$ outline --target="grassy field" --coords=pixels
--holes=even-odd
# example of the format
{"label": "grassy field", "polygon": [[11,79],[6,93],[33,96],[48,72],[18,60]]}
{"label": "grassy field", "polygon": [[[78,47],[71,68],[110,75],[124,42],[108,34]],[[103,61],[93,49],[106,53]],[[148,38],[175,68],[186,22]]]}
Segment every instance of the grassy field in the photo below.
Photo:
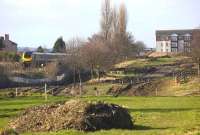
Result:
{"label": "grassy field", "polygon": [[183,59],[182,57],[173,57],[169,58],[163,58],[147,59],[142,59],[128,60],[115,65],[115,68],[139,68],[152,66],[156,66],[168,64],[173,64]]}
{"label": "grassy field", "polygon": [[[182,135],[186,134],[191,135],[196,135],[200,134],[200,97],[120,97],[116,98],[112,97],[83,97],[80,99],[90,101],[102,100],[106,102],[119,104],[129,109],[130,112],[135,121],[135,128],[132,130],[115,130],[115,129],[107,131],[101,130],[103,131],[91,132],[85,133],[72,130],[55,132],[49,133],[26,133],[23,135],[30,135],[34,134],[41,135],[66,135],[64,134],[74,135],[78,134],[80,135],[84,134],[93,135],[133,135],[131,134],[140,135]],[[34,105],[38,105],[46,103],[43,97],[35,96],[30,97],[20,97],[12,99],[10,98],[0,98],[0,127],[1,129],[5,127],[10,119],[14,117],[21,111],[26,108]],[[63,97],[49,97],[49,102],[53,102],[67,100],[71,98]]]}

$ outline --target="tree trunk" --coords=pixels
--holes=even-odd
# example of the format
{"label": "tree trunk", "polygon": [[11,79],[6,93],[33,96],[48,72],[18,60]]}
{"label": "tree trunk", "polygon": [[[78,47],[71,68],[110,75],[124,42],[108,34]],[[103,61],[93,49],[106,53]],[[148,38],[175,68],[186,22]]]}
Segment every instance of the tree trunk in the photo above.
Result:
{"label": "tree trunk", "polygon": [[101,78],[100,73],[100,68],[98,68],[98,80],[100,83],[100,76]]}
{"label": "tree trunk", "polygon": [[91,79],[95,78],[94,77],[94,73],[93,75],[94,71],[93,66],[91,68]]}
{"label": "tree trunk", "polygon": [[80,97],[82,94],[82,82],[80,70],[79,68],[79,85],[80,93]]}
{"label": "tree trunk", "polygon": [[73,78],[73,86],[75,89],[76,83],[76,67],[74,65]]}
{"label": "tree trunk", "polygon": [[200,58],[198,58],[198,77],[200,77]]}

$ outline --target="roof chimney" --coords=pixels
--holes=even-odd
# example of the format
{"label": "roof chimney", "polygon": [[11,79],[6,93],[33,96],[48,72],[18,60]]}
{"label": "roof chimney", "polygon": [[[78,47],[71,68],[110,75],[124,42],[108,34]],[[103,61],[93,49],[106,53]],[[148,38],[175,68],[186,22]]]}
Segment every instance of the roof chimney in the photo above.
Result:
{"label": "roof chimney", "polygon": [[4,37],[2,35],[0,38],[2,40],[4,40]]}
{"label": "roof chimney", "polygon": [[8,41],[9,39],[9,34],[5,34],[5,40]]}

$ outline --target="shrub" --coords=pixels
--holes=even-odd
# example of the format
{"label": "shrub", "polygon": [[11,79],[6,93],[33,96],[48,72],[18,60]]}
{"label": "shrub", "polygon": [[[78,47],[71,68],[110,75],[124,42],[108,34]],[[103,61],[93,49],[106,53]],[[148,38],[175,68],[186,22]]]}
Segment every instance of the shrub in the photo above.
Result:
{"label": "shrub", "polygon": [[6,52],[2,51],[4,52],[0,52],[0,61],[6,61],[19,62],[20,60],[20,55],[16,53],[10,52]]}

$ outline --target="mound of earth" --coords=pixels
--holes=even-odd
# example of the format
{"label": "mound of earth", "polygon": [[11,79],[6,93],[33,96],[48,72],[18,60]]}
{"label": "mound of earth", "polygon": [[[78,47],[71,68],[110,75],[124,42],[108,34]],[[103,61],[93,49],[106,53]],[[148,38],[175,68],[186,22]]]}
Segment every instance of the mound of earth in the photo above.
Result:
{"label": "mound of earth", "polygon": [[27,132],[33,131],[31,132],[46,131],[55,131],[65,129],[73,129],[85,131],[93,131],[103,129],[133,129],[133,123],[130,115],[126,109],[114,104],[108,104],[100,102],[96,103],[90,103],[78,100],[72,100],[62,104],[44,105],[30,108],[25,110],[19,117],[15,119],[10,122],[9,127],[14,129],[18,132]]}

